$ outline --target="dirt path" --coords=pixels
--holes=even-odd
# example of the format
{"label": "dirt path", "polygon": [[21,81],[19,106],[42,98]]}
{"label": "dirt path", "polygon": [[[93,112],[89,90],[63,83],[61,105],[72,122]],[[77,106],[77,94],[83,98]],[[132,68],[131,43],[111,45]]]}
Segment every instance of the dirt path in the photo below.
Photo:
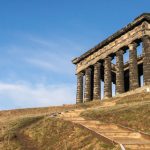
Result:
{"label": "dirt path", "polygon": [[18,140],[22,147],[22,150],[38,150],[38,149],[33,141],[29,138],[19,131],[16,135],[17,136],[17,140]]}
{"label": "dirt path", "polygon": [[37,118],[31,121],[27,124],[25,124],[19,128],[17,130],[15,134],[16,135],[16,139],[19,143],[21,146],[21,150],[39,150],[37,147],[37,146],[36,142],[35,142],[28,137],[28,136],[23,133],[22,129],[23,129],[35,123],[41,119],[42,119],[42,117],[38,117],[40,118]]}
{"label": "dirt path", "polygon": [[81,110],[76,110],[63,113],[60,115],[58,116],[61,118],[65,120],[73,122],[82,126],[93,132],[94,132],[98,135],[104,137],[104,138],[109,140],[112,142],[116,143],[121,144],[126,148],[128,148],[134,150],[150,150],[150,137],[146,136],[145,135],[138,132],[135,132],[126,128],[118,126],[114,124],[108,124],[101,122],[93,120],[85,120],[84,118],[80,117],[80,113],[84,111],[84,109],[79,109]]}

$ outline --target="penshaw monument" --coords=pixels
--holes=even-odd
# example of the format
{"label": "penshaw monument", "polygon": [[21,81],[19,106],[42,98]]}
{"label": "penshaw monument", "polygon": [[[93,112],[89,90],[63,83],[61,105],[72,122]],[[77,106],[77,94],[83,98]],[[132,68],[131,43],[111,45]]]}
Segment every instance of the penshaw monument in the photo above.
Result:
{"label": "penshaw monument", "polygon": [[[90,101],[94,100],[98,100],[102,99],[102,81],[104,85],[103,91],[104,99],[112,97],[112,83],[115,84],[115,90],[116,96],[122,95],[124,93],[132,91],[142,87],[146,87],[150,86],[150,13],[145,13],[139,16],[126,26],[109,37],[82,55],[72,60],[73,64],[76,65],[77,85],[76,104]],[[137,48],[142,44],[142,54],[137,56]],[[129,55],[129,59],[125,64],[124,60],[124,56],[128,50]],[[112,63],[112,61],[115,57],[115,63]],[[143,80],[141,84],[141,76],[143,76]]]}

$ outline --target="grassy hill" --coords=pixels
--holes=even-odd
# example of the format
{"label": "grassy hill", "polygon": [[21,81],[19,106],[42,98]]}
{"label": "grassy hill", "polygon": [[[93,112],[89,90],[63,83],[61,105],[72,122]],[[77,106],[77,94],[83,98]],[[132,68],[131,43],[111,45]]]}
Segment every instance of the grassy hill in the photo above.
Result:
{"label": "grassy hill", "polygon": [[137,94],[129,96],[124,97],[122,98],[114,99],[115,102],[116,100],[116,105],[115,105],[111,107],[106,107],[98,109],[93,109],[89,111],[89,110],[82,113],[81,116],[85,117],[85,118],[98,120],[109,123],[113,123],[125,126],[136,130],[144,132],[150,134],[150,94],[146,94],[144,93],[142,94]]}
{"label": "grassy hill", "polygon": [[62,120],[63,119],[51,118],[50,115],[52,113],[59,112],[63,112],[78,109],[82,109],[86,110],[80,115],[85,118],[90,119],[99,120],[103,122],[109,122],[125,126],[140,131],[150,134],[150,93],[142,93],[120,98],[113,98],[109,100],[98,102],[90,102],[85,104],[55,107],[25,109],[6,111],[0,111],[0,149],[5,150],[51,150],[55,149],[59,150],[78,149],[88,149],[90,150],[95,148],[96,150],[103,149],[101,150],[120,149],[115,145],[111,145],[102,139],[99,138],[87,130],[82,128],[76,124],[71,122]]}

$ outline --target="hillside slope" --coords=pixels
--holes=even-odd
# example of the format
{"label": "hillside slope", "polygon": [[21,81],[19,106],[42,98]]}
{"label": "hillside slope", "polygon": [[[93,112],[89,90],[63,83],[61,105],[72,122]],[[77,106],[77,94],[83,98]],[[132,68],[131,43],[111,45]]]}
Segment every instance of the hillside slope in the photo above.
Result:
{"label": "hillside slope", "polygon": [[5,131],[3,135],[1,135],[0,149],[5,150],[53,150],[58,149],[56,150],[69,149],[81,149],[88,150],[93,149],[100,150],[106,150],[113,149],[116,147],[114,146],[106,143],[102,140],[99,139],[89,132],[89,131],[69,122],[58,119],[40,116],[36,117],[27,117],[19,119],[15,121],[9,125],[9,129]]}
{"label": "hillside slope", "polygon": [[124,98],[115,99],[114,101],[116,101],[116,105],[115,105],[111,107],[105,107],[96,109],[92,109],[84,112],[80,115],[88,119],[92,119],[102,121],[108,123],[113,123],[125,126],[140,131],[150,134],[150,94],[146,94],[144,93],[142,94],[138,94],[124,97]]}
{"label": "hillside slope", "polygon": [[[99,138],[94,134],[88,130],[83,128],[77,124],[66,120],[62,116],[61,118],[57,118],[56,112],[62,112],[67,115],[68,110],[69,111],[68,115],[82,109],[80,116],[85,118],[87,120],[87,124],[91,120],[98,120],[107,125],[108,124],[113,123],[132,128],[137,131],[141,131],[145,133],[150,134],[150,93],[142,93],[120,98],[112,98],[112,99],[99,102],[95,102],[95,101],[84,104],[67,106],[53,107],[42,108],[30,109],[14,110],[10,111],[0,111],[0,149],[5,150],[51,150],[55,149],[59,150],[74,149],[83,149],[83,150],[87,149],[91,150],[92,149],[98,150],[100,149],[104,150],[119,149],[117,145],[111,144],[106,141],[102,138]],[[55,117],[50,117],[52,113]],[[76,118],[69,118],[74,120]]]}

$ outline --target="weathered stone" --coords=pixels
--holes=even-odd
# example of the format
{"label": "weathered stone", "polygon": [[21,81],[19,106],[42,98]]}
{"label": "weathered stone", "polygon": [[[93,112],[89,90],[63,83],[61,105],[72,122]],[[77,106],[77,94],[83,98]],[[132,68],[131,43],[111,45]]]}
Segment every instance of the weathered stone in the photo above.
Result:
{"label": "weathered stone", "polygon": [[[85,53],[79,57],[74,59],[72,62],[77,65],[76,72],[77,73],[83,70],[84,70],[90,66],[95,64],[98,60],[103,59],[104,59],[109,55],[116,52],[123,47],[127,46],[128,45],[132,42],[137,39],[141,39],[144,32],[144,34],[149,32],[150,26],[142,28],[143,25],[141,24],[145,22],[150,22],[150,14],[143,14],[142,16],[138,18],[138,20],[135,19],[134,21],[122,29],[112,35],[105,40],[100,43],[96,46]],[[93,59],[90,58],[92,57]],[[115,42],[116,41],[118,42]]]}
{"label": "weathered stone", "polygon": [[82,103],[83,103],[83,75],[85,75],[81,72],[82,73],[77,74],[77,89],[76,102],[77,104]]}
{"label": "weathered stone", "polygon": [[119,94],[123,93],[124,91],[124,71],[123,56],[123,50],[120,50],[116,52],[116,95]]}
{"label": "weathered stone", "polygon": [[[104,81],[104,98],[108,98],[112,97],[112,81],[116,86],[116,95],[121,94],[130,90],[133,90],[139,87],[141,81],[140,78],[144,74],[144,85],[150,85],[150,13],[146,13],[148,14],[143,14],[137,18],[132,22],[125,27],[120,30],[103,41],[79,57],[74,59],[73,62],[76,66],[76,75],[81,72],[85,72],[85,87],[83,87],[83,76],[78,76],[77,93],[77,103],[87,102],[88,101],[101,99],[101,80]],[[143,43],[143,55],[137,57],[137,50],[136,52],[137,45],[142,41]],[[129,47],[129,61],[124,64],[123,61],[123,54]],[[111,59],[116,55],[116,65],[111,63]],[[85,97],[83,99],[83,92]],[[102,63],[99,63],[100,59]],[[83,91],[84,88],[84,92]]]}
{"label": "weathered stone", "polygon": [[91,68],[87,68],[85,72],[85,84],[84,97],[84,102],[87,102],[92,100],[92,96],[91,98],[92,94],[91,92],[92,92],[91,82],[92,80],[92,69]]}
{"label": "weathered stone", "polygon": [[148,36],[144,36],[142,39],[143,45],[143,71],[144,81],[144,85],[150,85],[150,36],[146,35]]}
{"label": "weathered stone", "polygon": [[135,43],[136,42],[132,43],[128,45],[129,47],[129,82],[130,90],[133,90],[139,87],[138,74],[137,58],[137,54],[136,47],[137,49],[137,44]]}
{"label": "weathered stone", "polygon": [[101,70],[100,66],[101,68],[101,63],[97,62],[94,66],[94,90],[93,95],[94,93],[93,98],[94,100],[98,100],[101,99]]}
{"label": "weathered stone", "polygon": [[105,57],[104,68],[104,98],[108,98],[112,97],[112,86],[111,71],[111,57],[107,57],[106,59]]}

